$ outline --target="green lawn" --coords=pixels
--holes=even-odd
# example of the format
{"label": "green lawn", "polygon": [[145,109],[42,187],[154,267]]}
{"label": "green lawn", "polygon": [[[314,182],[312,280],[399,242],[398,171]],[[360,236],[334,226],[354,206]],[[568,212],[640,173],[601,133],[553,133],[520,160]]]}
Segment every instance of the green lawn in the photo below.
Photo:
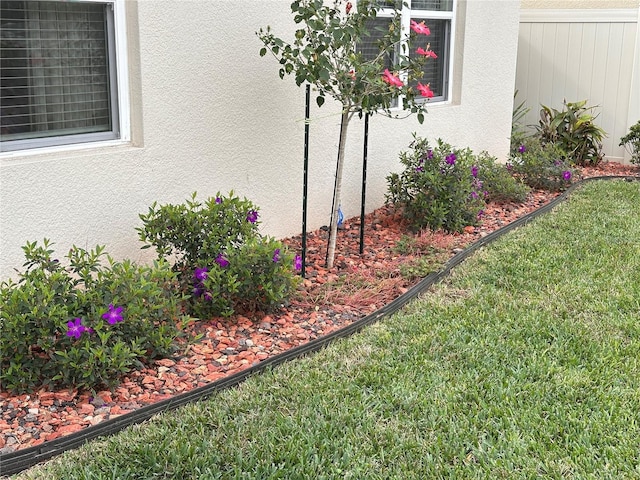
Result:
{"label": "green lawn", "polygon": [[609,181],[588,183],[552,212],[484,247],[456,269],[448,279],[392,317],[307,358],[285,364],[198,404],[190,405],[53,459],[47,465],[27,471],[15,478],[46,479],[359,479],[640,478],[640,182]]}

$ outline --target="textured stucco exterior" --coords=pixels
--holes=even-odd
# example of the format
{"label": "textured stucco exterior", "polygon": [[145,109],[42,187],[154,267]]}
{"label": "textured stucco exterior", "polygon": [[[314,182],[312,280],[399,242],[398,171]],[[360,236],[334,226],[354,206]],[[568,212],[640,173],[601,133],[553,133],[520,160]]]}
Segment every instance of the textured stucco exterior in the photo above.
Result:
{"label": "textured stucco exterior", "polygon": [[[23,262],[21,247],[26,241],[51,239],[61,257],[72,244],[88,248],[102,243],[113,257],[147,261],[153,257],[151,250],[142,250],[134,227],[141,226],[138,216],[153,202],[182,202],[195,190],[201,198],[232,190],[258,204],[263,233],[281,238],[301,232],[304,91],[291,78],[279,79],[275,59],[257,55],[261,45],[254,31],[269,24],[280,37],[294,32],[288,0],[244,0],[240,9],[237,1],[211,0],[126,0],[131,107],[131,142],[107,147],[59,150],[42,154],[0,154],[0,278],[9,277]],[[398,153],[410,144],[413,132],[432,139],[439,137],[458,146],[487,151],[504,161],[508,153],[518,34],[519,0],[476,0],[459,3],[453,101],[449,104],[431,106],[423,126],[414,117],[396,121],[375,115],[370,123],[367,211],[379,207],[384,201],[387,174],[399,170]],[[322,109],[312,108],[309,179],[308,220],[311,230],[328,223],[339,126],[339,109],[329,101]],[[343,210],[348,217],[359,214],[363,123],[354,121],[349,136],[343,187]]]}

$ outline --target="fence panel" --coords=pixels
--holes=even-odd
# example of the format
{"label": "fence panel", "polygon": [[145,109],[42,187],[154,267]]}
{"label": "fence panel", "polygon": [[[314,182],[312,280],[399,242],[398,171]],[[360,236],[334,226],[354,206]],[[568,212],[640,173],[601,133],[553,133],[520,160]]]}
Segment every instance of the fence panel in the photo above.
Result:
{"label": "fence panel", "polygon": [[524,101],[531,109],[523,121],[528,125],[537,125],[541,104],[560,109],[565,99],[570,102],[586,100],[588,105],[597,106],[593,113],[598,114],[597,124],[605,130],[608,136],[603,143],[604,154],[611,160],[623,161],[625,156],[623,147],[618,146],[620,139],[640,117],[639,93],[640,87],[640,58],[638,32],[638,10],[632,9],[602,10],[593,9],[589,10],[522,10],[521,15],[516,76],[517,104]]}

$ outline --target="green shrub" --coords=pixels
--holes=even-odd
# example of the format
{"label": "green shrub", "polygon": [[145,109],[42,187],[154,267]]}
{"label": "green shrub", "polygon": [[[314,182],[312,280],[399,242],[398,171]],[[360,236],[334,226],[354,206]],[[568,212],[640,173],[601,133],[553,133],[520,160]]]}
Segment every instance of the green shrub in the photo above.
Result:
{"label": "green shrub", "polygon": [[514,202],[521,203],[525,201],[530,191],[529,187],[523,183],[521,179],[514,177],[510,169],[507,165],[497,162],[496,158],[489,155],[485,152],[481,152],[477,157],[475,162],[478,167],[478,177],[482,183],[484,189],[487,193],[486,200],[498,203],[505,202]]}
{"label": "green shrub", "polygon": [[631,156],[630,163],[636,164],[640,164],[640,119],[637,123],[630,127],[629,132],[625,136],[621,137],[619,146],[624,146]]}
{"label": "green shrub", "polygon": [[522,123],[523,118],[525,117],[530,110],[526,105],[524,101],[515,106],[515,103],[518,93],[517,89],[514,93],[514,107],[512,113],[511,140],[511,148],[512,150],[522,144],[529,135]]}
{"label": "green shrub", "polygon": [[281,242],[260,235],[258,231],[258,208],[249,201],[235,197],[231,191],[227,197],[219,195],[208,199],[203,203],[196,200],[196,193],[184,204],[159,206],[156,202],[151,206],[148,213],[140,216],[144,226],[137,229],[140,239],[147,244],[143,248],[154,246],[160,258],[172,258],[174,262],[173,268],[178,272],[181,291],[189,297],[188,304],[190,312],[201,318],[271,310],[283,304],[296,287],[298,279],[293,272],[300,257],[294,257]]}
{"label": "green shrub", "polygon": [[546,143],[541,143],[539,139],[530,136],[518,149],[517,153],[512,156],[510,165],[513,173],[516,177],[521,178],[524,183],[533,188],[551,191],[559,191],[567,188],[575,178],[575,172],[571,167],[562,148],[554,144]]}
{"label": "green shrub", "polygon": [[0,350],[0,384],[4,390],[27,391],[42,387],[61,386],[85,389],[116,385],[122,375],[152,359],[170,354],[177,336],[177,302],[172,292],[176,277],[166,262],[156,262],[152,267],[136,266],[131,261],[114,262],[100,245],[90,252],[74,246],[67,255],[68,267],[52,257],[51,243],[45,239],[43,245],[29,242],[23,248],[27,260],[17,282],[5,281],[0,285],[1,321]]}
{"label": "green shrub", "polygon": [[589,113],[596,107],[585,107],[586,101],[572,103],[564,101],[564,110],[560,111],[543,105],[540,114],[539,124],[536,128],[542,142],[554,144],[563,150],[570,163],[577,165],[598,165],[603,157],[601,140],[606,136],[605,131],[594,123],[596,117]]}
{"label": "green shrub", "polygon": [[436,230],[441,228],[450,232],[462,231],[466,225],[475,225],[482,213],[482,209],[485,204],[485,191],[481,181],[477,178],[478,170],[475,157],[470,149],[457,149],[439,139],[436,146],[432,148],[427,139],[416,138],[411,145],[411,151],[401,153],[400,160],[405,167],[401,174],[393,173],[387,177],[388,187],[387,200],[402,209],[403,215],[408,221],[411,229],[416,231],[426,227]]}

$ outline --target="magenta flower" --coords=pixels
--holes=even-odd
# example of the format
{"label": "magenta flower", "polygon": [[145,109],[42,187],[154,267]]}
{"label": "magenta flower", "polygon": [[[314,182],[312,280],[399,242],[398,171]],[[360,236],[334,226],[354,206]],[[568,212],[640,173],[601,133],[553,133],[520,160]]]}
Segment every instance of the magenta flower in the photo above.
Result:
{"label": "magenta flower", "polygon": [[215,261],[220,267],[224,268],[228,267],[230,263],[223,254],[218,254],[215,260]]}
{"label": "magenta flower", "polygon": [[119,322],[123,321],[123,314],[122,316],[123,306],[115,307],[111,303],[107,312],[102,315],[102,319],[106,319],[109,324],[113,325]]}
{"label": "magenta flower", "polygon": [[568,171],[564,171],[562,175],[563,175],[563,179],[566,181],[570,181],[571,177],[572,177],[572,173],[571,172],[567,170]]}
{"label": "magenta flower", "polygon": [[420,173],[424,171],[424,168],[421,166],[417,166],[419,167],[416,167],[415,171],[418,173]]}
{"label": "magenta flower", "polygon": [[382,78],[385,83],[387,83],[392,86],[402,87],[404,84],[401,79],[397,76],[393,74],[387,69],[385,69],[384,74],[383,72]]}
{"label": "magenta flower", "polygon": [[215,202],[217,204],[221,204],[222,202],[222,198],[220,197],[216,197]]}
{"label": "magenta flower", "polygon": [[525,145],[520,145],[518,148],[518,152],[520,153],[524,153],[526,150],[526,149]]}
{"label": "magenta flower", "polygon": [[75,318],[74,320],[67,323],[68,329],[66,333],[67,336],[72,337],[79,339],[81,336],[87,329],[82,323],[82,318]]}
{"label": "magenta flower", "polygon": [[281,249],[277,248],[274,251],[274,253],[272,259],[273,262],[276,263],[280,260],[280,250]]}
{"label": "magenta flower", "polygon": [[258,212],[255,210],[251,210],[247,213],[246,220],[251,223],[255,223],[257,221],[258,217]]}
{"label": "magenta flower", "polygon": [[417,54],[422,55],[428,58],[438,59],[436,58],[438,58],[436,53],[428,48],[426,50],[421,47],[417,47],[416,52]]}
{"label": "magenta flower", "polygon": [[414,20],[411,20],[410,25],[411,30],[418,34],[429,35],[430,35],[430,28],[425,25],[424,21],[418,23]]}
{"label": "magenta flower", "polygon": [[302,259],[300,255],[296,255],[294,259],[294,267],[297,271],[301,270],[303,265],[302,263]]}
{"label": "magenta flower", "polygon": [[196,268],[193,275],[194,279],[198,282],[202,282],[208,278],[208,269],[207,267],[203,267],[201,268]]}
{"label": "magenta flower", "polygon": [[417,88],[420,93],[423,97],[432,98],[434,95],[433,91],[430,88],[429,84],[425,85],[418,83]]}
{"label": "magenta flower", "polygon": [[428,150],[427,153],[427,159],[432,159],[434,154],[433,151],[434,150]]}
{"label": "magenta flower", "polygon": [[475,165],[471,167],[471,171],[472,177],[476,178],[478,175],[478,167]]}
{"label": "magenta flower", "polygon": [[476,191],[472,191],[470,195],[471,198],[475,200],[476,199],[478,198],[478,193]]}
{"label": "magenta flower", "polygon": [[505,166],[505,167],[507,170],[507,171],[511,172],[513,168],[513,165],[511,163],[507,163]]}
{"label": "magenta flower", "polygon": [[456,157],[455,153],[449,153],[445,158],[446,163],[449,165],[454,165],[457,157]]}
{"label": "magenta flower", "polygon": [[482,209],[478,211],[477,217],[478,221],[484,214],[484,209],[483,211]]}

